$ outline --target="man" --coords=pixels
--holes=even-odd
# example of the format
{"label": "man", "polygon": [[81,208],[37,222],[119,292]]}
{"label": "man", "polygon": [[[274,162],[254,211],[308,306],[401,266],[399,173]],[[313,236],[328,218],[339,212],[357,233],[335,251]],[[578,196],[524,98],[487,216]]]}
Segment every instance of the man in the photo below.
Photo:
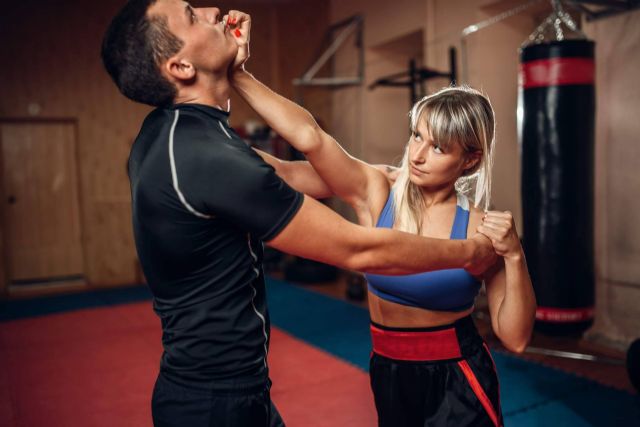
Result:
{"label": "man", "polygon": [[217,8],[194,8],[180,0],[130,0],[112,21],[103,41],[102,54],[104,65],[121,92],[132,100],[159,107],[148,115],[132,148],[129,160],[134,232],[138,254],[154,298],[154,308],[162,322],[164,351],[151,405],[155,426],[269,426],[284,425],[269,396],[267,357],[269,338],[269,324],[262,269],[262,241],[282,251],[350,269],[388,274],[404,274],[433,269],[463,267],[478,274],[496,260],[490,242],[481,237],[466,241],[440,241],[382,229],[366,229],[348,222],[318,202],[289,187],[262,158],[249,148],[228,125],[229,86],[227,71],[234,63],[242,30],[224,24]]}

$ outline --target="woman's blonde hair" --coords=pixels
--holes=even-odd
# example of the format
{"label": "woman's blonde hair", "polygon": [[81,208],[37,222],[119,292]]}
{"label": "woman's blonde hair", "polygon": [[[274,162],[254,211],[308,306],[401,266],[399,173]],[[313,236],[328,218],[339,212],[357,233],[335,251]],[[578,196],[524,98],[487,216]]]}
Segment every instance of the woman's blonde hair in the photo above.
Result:
{"label": "woman's blonde hair", "polygon": [[[477,208],[481,203],[485,210],[489,208],[491,187],[491,174],[495,128],[494,112],[488,98],[478,91],[467,86],[456,86],[443,89],[418,101],[409,113],[411,133],[416,133],[419,121],[422,120],[426,125],[434,141],[445,150],[453,143],[460,144],[466,154],[481,152],[481,159],[475,166],[465,171],[455,184],[456,191],[468,196],[475,189],[472,199]],[[419,186],[411,182],[409,166],[409,144],[408,142],[401,162],[399,174],[393,186],[394,210],[396,227],[400,230],[417,234],[421,233],[424,204],[424,200]]]}

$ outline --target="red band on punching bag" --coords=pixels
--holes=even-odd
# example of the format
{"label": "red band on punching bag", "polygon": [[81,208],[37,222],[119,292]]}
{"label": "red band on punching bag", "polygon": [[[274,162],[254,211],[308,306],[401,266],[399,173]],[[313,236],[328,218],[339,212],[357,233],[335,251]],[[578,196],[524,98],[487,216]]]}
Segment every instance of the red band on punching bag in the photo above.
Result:
{"label": "red band on punching bag", "polygon": [[548,307],[538,307],[536,311],[536,319],[542,321],[560,323],[566,323],[579,322],[589,320],[594,317],[594,307],[589,307],[574,309],[564,309]]}
{"label": "red band on punching bag", "polygon": [[542,87],[564,85],[585,85],[594,83],[595,70],[593,58],[569,57],[563,58],[554,58],[535,60],[523,63],[520,72],[522,80],[522,86],[526,89],[538,87]]}

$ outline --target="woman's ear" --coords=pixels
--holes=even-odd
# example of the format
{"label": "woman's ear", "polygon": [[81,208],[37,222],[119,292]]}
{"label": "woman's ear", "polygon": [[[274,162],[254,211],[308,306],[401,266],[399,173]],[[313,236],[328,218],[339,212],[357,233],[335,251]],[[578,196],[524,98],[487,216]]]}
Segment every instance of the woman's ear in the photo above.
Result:
{"label": "woman's ear", "polygon": [[482,151],[478,150],[467,154],[464,162],[463,169],[465,174],[471,173],[476,170],[482,158]]}

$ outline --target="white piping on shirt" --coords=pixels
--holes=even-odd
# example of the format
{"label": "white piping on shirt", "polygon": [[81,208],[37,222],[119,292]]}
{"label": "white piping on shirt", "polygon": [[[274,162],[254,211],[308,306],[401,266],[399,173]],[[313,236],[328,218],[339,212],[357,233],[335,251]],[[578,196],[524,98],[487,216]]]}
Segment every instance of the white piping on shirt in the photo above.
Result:
{"label": "white piping on shirt", "polygon": [[[254,286],[250,285],[253,292],[251,303],[254,311],[261,320],[262,322],[263,335],[265,339],[264,346],[265,355],[263,361],[265,368],[267,367],[267,360],[266,362],[268,351],[267,344],[268,340],[268,336],[266,330],[266,322],[265,318],[257,309],[255,305],[255,297],[257,296],[257,292]],[[258,259],[251,247],[251,242],[250,235],[248,235],[248,246],[253,262],[257,262]],[[256,273],[256,277],[259,277],[259,270],[252,263],[252,270]]]}
{"label": "white piping on shirt", "polygon": [[223,125],[221,121],[218,121],[220,127],[229,139],[233,139],[232,138],[226,129]]}
{"label": "white piping on shirt", "polygon": [[173,186],[181,202],[187,210],[196,216],[202,218],[209,219],[213,218],[213,216],[202,213],[198,211],[189,204],[186,200],[178,185],[178,180],[175,163],[174,152],[174,136],[175,130],[179,117],[179,110],[176,110],[174,120],[170,131],[169,142],[169,148],[170,162],[172,177]]}

